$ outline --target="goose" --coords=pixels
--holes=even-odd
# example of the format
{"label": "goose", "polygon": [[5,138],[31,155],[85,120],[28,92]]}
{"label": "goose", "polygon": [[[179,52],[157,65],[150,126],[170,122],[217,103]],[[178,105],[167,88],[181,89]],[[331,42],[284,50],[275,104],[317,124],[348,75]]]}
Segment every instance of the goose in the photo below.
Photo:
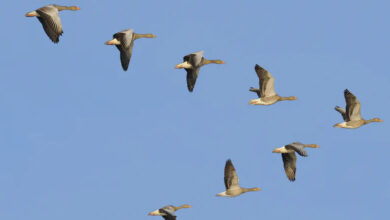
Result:
{"label": "goose", "polygon": [[225,62],[221,60],[208,60],[205,58],[203,56],[204,51],[199,51],[187,55],[182,58],[184,62],[179,64],[175,66],[176,69],[180,69],[183,68],[186,70],[187,74],[186,79],[187,77],[187,86],[189,91],[192,92],[194,88],[199,72],[200,68],[201,67],[205,65],[213,63],[216,64],[225,64]]}
{"label": "goose", "polygon": [[296,142],[289,144],[279,148],[276,148],[271,152],[276,153],[281,153],[284,166],[284,168],[287,178],[291,181],[295,181],[296,175],[296,162],[297,156],[296,158],[295,152],[304,157],[308,156],[307,153],[304,148],[307,147],[314,148],[318,148],[320,147],[316,144],[303,144],[299,142]]}
{"label": "goose", "polygon": [[259,79],[259,89],[251,87],[249,91],[257,93],[257,94],[259,98],[257,99],[251,99],[249,103],[249,104],[256,105],[271,105],[279,101],[290,100],[297,100],[297,98],[293,96],[287,97],[282,97],[277,94],[276,93],[274,89],[274,79],[272,75],[266,70],[257,64],[255,66],[255,70]]}
{"label": "goose", "polygon": [[347,89],[345,89],[344,94],[345,99],[346,103],[346,110],[338,106],[335,107],[335,110],[339,112],[342,116],[344,120],[344,122],[340,123],[334,125],[334,127],[353,129],[361,127],[363,125],[373,122],[382,122],[384,121],[379,118],[375,118],[368,120],[366,120],[362,118],[360,113],[361,107],[361,105],[357,98]]}
{"label": "goose", "polygon": [[239,179],[237,175],[236,171],[230,159],[229,158],[226,162],[224,172],[224,181],[226,189],[227,190],[216,195],[218,196],[227,197],[235,197],[247,192],[254,191],[259,191],[262,189],[256,188],[244,188],[239,186]]}
{"label": "goose", "polygon": [[115,33],[112,40],[105,42],[106,45],[115,45],[120,52],[120,58],[122,67],[124,71],[127,71],[130,61],[132,55],[132,51],[133,45],[135,40],[141,38],[155,38],[156,36],[152,34],[140,34],[134,33],[134,29],[127,29],[129,30],[125,30]]}
{"label": "goose", "polygon": [[166,220],[176,220],[175,211],[176,211],[183,208],[191,208],[191,206],[189,205],[183,205],[176,207],[172,205],[166,205],[168,206],[164,206],[164,207],[157,210],[153,211],[148,214],[151,216],[161,216]]}
{"label": "goose", "polygon": [[47,35],[52,41],[52,42],[57,43],[59,42],[59,38],[63,33],[63,31],[61,21],[58,12],[64,10],[70,10],[74,11],[76,10],[80,10],[80,8],[76,6],[63,6],[52,4],[53,5],[48,5],[40,8],[34,11],[29,12],[24,16],[29,17],[37,17],[40,22],[42,25]]}

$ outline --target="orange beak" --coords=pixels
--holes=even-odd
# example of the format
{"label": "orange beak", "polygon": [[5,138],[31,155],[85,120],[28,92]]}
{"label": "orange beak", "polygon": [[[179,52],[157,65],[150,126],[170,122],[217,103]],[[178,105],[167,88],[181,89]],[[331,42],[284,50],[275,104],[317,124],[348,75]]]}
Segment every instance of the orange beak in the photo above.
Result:
{"label": "orange beak", "polygon": [[175,69],[179,69],[184,68],[182,64],[179,64],[175,66]]}
{"label": "orange beak", "polygon": [[25,16],[28,17],[34,17],[37,15],[33,12],[28,12],[30,13],[26,13]]}
{"label": "orange beak", "polygon": [[107,45],[114,45],[114,39],[106,42],[104,43]]}

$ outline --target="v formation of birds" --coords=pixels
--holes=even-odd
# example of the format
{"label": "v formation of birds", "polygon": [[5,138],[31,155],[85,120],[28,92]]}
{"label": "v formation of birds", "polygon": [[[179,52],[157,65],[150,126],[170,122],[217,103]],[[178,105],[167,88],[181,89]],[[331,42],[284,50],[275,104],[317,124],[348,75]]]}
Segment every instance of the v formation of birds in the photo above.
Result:
{"label": "v formation of birds", "polygon": [[[59,11],[66,10],[70,10],[75,11],[81,9],[76,6],[62,6],[54,5],[48,5],[27,13],[26,17],[37,17],[47,35],[54,43],[58,43],[59,39],[63,32],[61,21],[59,15]],[[284,97],[277,94],[274,89],[274,77],[267,70],[256,64],[255,71],[259,79],[259,88],[250,87],[249,91],[256,93],[258,98],[250,100],[249,104],[254,105],[272,105],[279,101],[292,100],[298,100],[293,96]],[[375,118],[367,120],[363,119],[360,113],[361,105],[356,97],[347,88],[344,92],[346,105],[345,109],[338,106],[334,109],[340,113],[344,121],[333,126],[335,127],[353,129],[358,128],[366,124],[373,122],[382,122],[381,118]],[[113,39],[106,42],[105,45],[115,45],[119,51],[121,64],[124,71],[128,71],[133,49],[134,41],[140,38],[155,38],[156,36],[152,34],[141,34],[135,33],[133,29],[127,29],[118,32],[113,35]],[[303,157],[309,156],[304,148],[319,148],[318,144],[305,144],[298,142],[294,142],[275,149],[271,152],[281,154],[284,168],[288,180],[295,181],[296,177],[296,154]],[[199,51],[187,55],[183,57],[183,62],[174,67],[178,69],[184,68],[186,72],[187,85],[189,92],[193,92],[199,73],[201,67],[208,64],[224,64],[225,62],[221,60],[209,60],[203,57],[203,51]],[[254,191],[260,191],[260,188],[244,188],[239,185],[239,178],[231,160],[229,159],[225,163],[224,176],[225,191],[221,192],[216,196],[229,197],[235,197],[247,192]],[[158,215],[167,220],[176,220],[175,211],[184,208],[190,208],[190,205],[186,205],[176,206],[168,205],[149,213],[149,215]]]}

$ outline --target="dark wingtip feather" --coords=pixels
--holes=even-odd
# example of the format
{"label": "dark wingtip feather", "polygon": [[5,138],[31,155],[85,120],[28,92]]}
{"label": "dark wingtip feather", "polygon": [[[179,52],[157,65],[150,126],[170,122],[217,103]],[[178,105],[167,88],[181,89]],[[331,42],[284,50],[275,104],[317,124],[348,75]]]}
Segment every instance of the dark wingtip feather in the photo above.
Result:
{"label": "dark wingtip feather", "polygon": [[129,66],[127,65],[122,65],[123,70],[126,71],[127,71]]}
{"label": "dark wingtip feather", "polygon": [[263,68],[257,64],[256,63],[255,68],[256,72],[258,70]]}

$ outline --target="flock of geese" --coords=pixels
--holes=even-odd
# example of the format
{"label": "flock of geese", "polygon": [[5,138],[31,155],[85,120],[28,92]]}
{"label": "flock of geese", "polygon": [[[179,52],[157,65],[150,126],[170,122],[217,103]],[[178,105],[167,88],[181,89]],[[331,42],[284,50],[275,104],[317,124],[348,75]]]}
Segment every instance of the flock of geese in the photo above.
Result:
{"label": "flock of geese", "polygon": [[[75,6],[61,6],[52,4],[27,13],[26,17],[37,17],[47,35],[54,43],[58,43],[60,36],[64,33],[58,12],[64,10],[80,10],[80,8]],[[267,70],[256,64],[255,71],[259,79],[259,88],[250,87],[249,91],[257,93],[258,98],[250,100],[249,104],[254,105],[272,105],[279,101],[292,100],[297,100],[295,96],[283,97],[278,95],[274,89],[274,78]],[[373,122],[382,122],[380,118],[375,118],[368,120],[363,119],[360,113],[361,105],[357,98],[347,89],[344,92],[346,104],[345,110],[337,105],[334,109],[341,114],[344,121],[333,126],[336,127],[352,129],[358,128],[366,124]],[[120,52],[120,59],[123,70],[126,71],[129,67],[134,41],[140,38],[155,38],[156,36],[152,34],[140,34],[134,33],[133,29],[127,29],[114,34],[113,39],[104,43],[107,45],[115,45]],[[275,148],[272,152],[281,154],[284,166],[285,173],[289,181],[295,181],[296,177],[296,153],[304,158],[308,155],[305,148],[320,148],[315,144],[303,144],[299,142],[294,142],[279,148]],[[201,67],[208,64],[224,64],[223,60],[209,60],[203,57],[203,51],[192,53],[183,57],[183,62],[174,67],[178,69],[183,68],[187,71],[187,86],[189,91],[192,92],[194,88]],[[250,191],[260,191],[260,188],[244,188],[239,185],[239,178],[231,160],[227,159],[224,170],[224,177],[225,191],[218,194],[216,196],[229,197],[234,197]],[[190,205],[184,205],[176,207],[171,205],[168,205],[157,210],[150,212],[149,215],[158,215],[167,220],[176,220],[175,211],[184,208],[190,208]]]}

